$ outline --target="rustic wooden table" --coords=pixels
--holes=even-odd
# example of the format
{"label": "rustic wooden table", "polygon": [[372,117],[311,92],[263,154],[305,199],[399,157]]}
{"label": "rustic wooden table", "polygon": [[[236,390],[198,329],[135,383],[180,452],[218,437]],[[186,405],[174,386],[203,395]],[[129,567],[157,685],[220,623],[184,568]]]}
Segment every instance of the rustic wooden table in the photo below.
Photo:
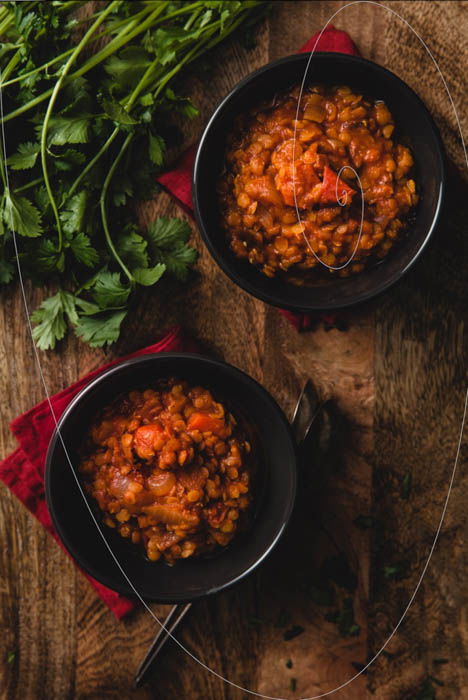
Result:
{"label": "rustic wooden table", "polygon": [[[300,336],[277,312],[237,289],[214,265],[194,228],[194,239],[201,253],[196,276],[189,291],[170,286],[147,295],[117,346],[108,352],[92,351],[70,338],[55,352],[40,355],[49,390],[57,391],[104,361],[152,342],[171,324],[181,323],[202,341],[208,351],[249,372],[272,392],[286,411],[290,411],[306,378],[311,376],[324,396],[331,398],[339,427],[334,453],[325,456],[305,485],[314,503],[313,514],[299,502],[291,533],[260,571],[235,589],[196,605],[179,638],[204,663],[236,683],[265,695],[291,698],[316,696],[345,682],[380,648],[402,613],[424,566],[442,509],[455,456],[466,383],[467,285],[468,244],[464,226],[468,210],[462,179],[451,181],[448,202],[438,236],[420,264],[394,289],[374,303],[342,314],[345,330],[318,328]],[[225,700],[249,697],[206,671],[172,644],[150,685],[138,691],[132,689],[135,669],[155,633],[156,624],[142,608],[118,623],[67,557],[23,507],[4,487],[0,488],[0,694],[6,698],[139,698]],[[468,698],[467,555],[463,547],[467,532],[465,448],[461,459],[441,537],[421,587],[402,627],[376,662],[361,677],[335,695],[344,698]],[[334,18],[335,25],[350,32],[362,54],[394,70],[418,91],[438,121],[450,158],[467,173],[455,117],[438,72],[415,35],[395,13],[399,13],[427,43],[444,75],[466,133],[467,2],[391,2],[391,13],[376,3],[351,3]],[[193,76],[188,85],[203,113],[186,140],[193,142],[216,103],[241,77],[270,60],[295,51],[346,2],[275,2],[271,16],[259,29],[256,49],[245,51],[235,39],[222,47],[215,57],[213,75],[205,83]],[[11,288],[3,296],[0,307],[1,456],[14,448],[7,421],[43,398],[18,288]],[[182,215],[170,198],[162,193],[141,214]],[[35,306],[42,294],[27,287],[28,302]],[[168,608],[153,606],[162,617]]]}

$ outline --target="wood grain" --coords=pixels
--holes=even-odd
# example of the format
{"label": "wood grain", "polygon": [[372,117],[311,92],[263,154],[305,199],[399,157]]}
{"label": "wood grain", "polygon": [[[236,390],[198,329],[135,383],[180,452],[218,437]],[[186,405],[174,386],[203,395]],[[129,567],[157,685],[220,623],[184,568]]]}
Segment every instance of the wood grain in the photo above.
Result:
{"label": "wood grain", "polygon": [[[468,188],[451,176],[441,224],[431,247],[419,265],[383,301],[376,312],[375,361],[376,404],[373,512],[382,525],[374,539],[374,554],[372,562],[371,633],[370,653],[377,650],[402,613],[424,566],[440,517],[455,459],[467,382],[467,295],[466,276],[468,249],[465,232]],[[416,599],[400,632],[386,651],[396,656],[383,658],[369,670],[370,686],[383,698],[408,697],[432,675],[445,684],[435,687],[439,698],[468,698],[468,648],[465,617],[468,596],[461,572],[466,571],[467,559],[463,548],[468,522],[461,495],[467,488],[465,444],[440,541]],[[449,157],[460,167],[466,182],[467,171],[455,116],[437,68],[432,64],[414,33],[400,22],[390,22],[385,29],[386,65],[416,89],[435,117],[440,128]],[[402,14],[435,55],[460,119],[460,127],[466,132],[465,83],[462,67],[467,45],[462,19],[467,3],[424,3],[418,7],[397,2],[391,8]],[[385,578],[385,567],[406,559],[409,567],[399,582]],[[408,500],[401,502],[401,487],[406,475],[411,475],[412,487]],[[442,51],[440,42],[449,34],[451,39]],[[441,665],[433,661],[442,658],[449,662]],[[398,48],[399,43],[406,47],[404,55]]]}
{"label": "wood grain", "polygon": [[[279,314],[235,287],[214,265],[192,224],[200,258],[189,292],[170,283],[143,297],[122,339],[110,352],[91,351],[70,337],[56,352],[40,355],[48,390],[55,392],[105,360],[150,343],[173,323],[181,323],[202,341],[207,351],[243,369],[263,383],[289,414],[305,378],[312,377],[323,397],[329,399],[338,431],[332,448],[306,466],[294,520],[282,544],[258,573],[231,591],[197,604],[177,636],[201,661],[238,684],[264,694],[285,698],[310,697],[347,681],[386,638],[412,592],[435,531],[453,461],[466,381],[466,216],[455,188],[437,240],[416,270],[378,302],[342,314],[343,330],[319,328],[299,336]],[[152,683],[137,691],[132,687],[135,670],[155,632],[157,624],[143,608],[118,623],[62,551],[5,488],[0,488],[0,696],[8,699],[65,698],[141,698],[211,700],[236,700],[250,697],[208,673],[171,643]],[[441,540],[409,618],[383,656],[359,679],[335,695],[342,698],[414,699],[429,674],[446,683],[436,687],[437,698],[467,698],[466,569],[466,511],[463,498],[466,477],[461,463]],[[344,2],[275,2],[270,18],[259,29],[257,47],[248,52],[232,39],[214,54],[210,78],[186,77],[186,84],[201,110],[201,118],[185,132],[186,144],[194,141],[217,102],[239,79],[267,61],[297,50]],[[462,168],[464,162],[455,121],[438,75],[409,31],[383,8],[371,3],[350,5],[336,16],[333,24],[349,31],[363,54],[391,68],[416,88],[435,115],[451,158]],[[1,456],[14,447],[7,421],[43,398],[19,291],[15,287],[4,292],[0,306],[0,364]],[[390,4],[424,37],[439,62],[466,130],[466,85],[461,57],[466,56],[466,2],[395,2]],[[339,553],[347,559],[358,581],[351,594],[359,636],[343,638],[310,593],[309,584],[323,562]],[[168,195],[162,194],[138,210],[143,221],[155,214],[182,216]],[[385,577],[385,567],[409,559],[408,576],[395,582]],[[357,516],[371,514],[380,524],[371,530],[361,530],[353,523]],[[401,481],[410,471],[413,484],[408,500],[401,500]],[[287,642],[283,634],[295,624],[305,631]],[[42,292],[27,288],[28,305],[38,304]],[[164,618],[168,608],[154,605],[154,612]],[[433,662],[440,657],[450,659],[444,666]],[[8,652],[16,652],[13,662],[7,663]]]}

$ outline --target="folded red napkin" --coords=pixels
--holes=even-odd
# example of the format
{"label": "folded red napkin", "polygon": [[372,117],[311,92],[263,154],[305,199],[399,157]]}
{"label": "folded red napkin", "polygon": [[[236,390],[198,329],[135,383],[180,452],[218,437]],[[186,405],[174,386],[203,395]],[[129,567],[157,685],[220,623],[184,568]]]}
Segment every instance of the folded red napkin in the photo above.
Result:
{"label": "folded red napkin", "polygon": [[[48,401],[44,400],[13,421],[10,427],[18,442],[19,447],[0,463],[0,478],[42,524],[55,539],[60,542],[52,524],[45,500],[44,481],[45,458],[49,442],[55,427],[55,423]],[[74,396],[91,380],[107,368],[129,358],[144,354],[171,351],[196,351],[197,347],[193,341],[185,337],[180,328],[176,327],[157,343],[105,365],[87,375],[64,390],[52,396],[51,401],[57,421]],[[113,591],[87,576],[101,598],[119,619],[134,607],[135,603]]]}
{"label": "folded red napkin", "polygon": [[[192,193],[191,189],[192,181],[192,172],[196,149],[196,145],[192,145],[183,155],[175,165],[173,169],[163,174],[158,178],[158,182],[176,199],[183,209],[193,215]],[[355,55],[359,55],[357,48],[346,32],[336,29],[333,25],[329,25],[322,33],[316,33],[301,47],[300,52],[323,51],[336,52]],[[335,314],[324,314],[316,315],[295,313],[285,310],[280,311],[299,331],[309,330],[319,320],[329,327],[335,323]]]}

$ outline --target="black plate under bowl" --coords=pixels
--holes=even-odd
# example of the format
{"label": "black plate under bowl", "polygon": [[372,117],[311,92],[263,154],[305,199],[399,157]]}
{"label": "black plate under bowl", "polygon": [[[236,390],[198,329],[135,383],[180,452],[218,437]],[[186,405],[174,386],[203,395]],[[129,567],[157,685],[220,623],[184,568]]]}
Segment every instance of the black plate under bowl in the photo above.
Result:
{"label": "black plate under bowl", "polygon": [[212,116],[202,136],[195,159],[193,179],[193,197],[196,219],[204,240],[215,261],[234,282],[251,294],[273,305],[292,310],[306,312],[335,309],[356,304],[379,294],[399,280],[414,263],[426,245],[436,225],[441,209],[445,179],[443,147],[437,128],[428,110],[415,92],[396,75],[375,63],[358,57],[337,53],[315,53],[311,60],[304,84],[348,85],[360,94],[385,101],[398,125],[394,136],[411,148],[415,162],[415,179],[420,198],[414,218],[407,233],[383,261],[350,278],[331,277],[324,283],[311,286],[297,286],[278,278],[269,279],[248,262],[237,259],[230,250],[221,227],[217,195],[217,181],[223,166],[227,135],[232,131],[236,117],[263,101],[302,83],[310,54],[293,55],[268,64],[245,78],[225,97]]}
{"label": "black plate under bowl", "polygon": [[[65,547],[84,570],[107,587],[130,596],[135,592],[119,569],[103,539],[110,545],[123,569],[143,599],[165,603],[191,600],[219,591],[237,582],[255,569],[271,551],[281,535],[290,516],[296,493],[296,455],[294,442],[288,422],[275,401],[258,383],[239,370],[227,364],[196,355],[186,354],[162,353],[141,356],[124,362],[105,371],[84,388],[72,401],[61,418],[49,446],[46,461],[46,499],[53,523]],[[130,543],[102,523],[100,514],[91,498],[85,500],[76,481],[80,446],[96,413],[121,394],[136,388],[149,388],[158,380],[172,376],[208,387],[217,399],[222,401],[253,430],[259,471],[254,486],[254,504],[252,521],[247,531],[236,536],[231,544],[213,556],[181,560],[172,567],[161,561],[150,562],[141,547]],[[100,525],[101,535],[90,513],[90,507]],[[69,463],[63,446],[70,457]]]}

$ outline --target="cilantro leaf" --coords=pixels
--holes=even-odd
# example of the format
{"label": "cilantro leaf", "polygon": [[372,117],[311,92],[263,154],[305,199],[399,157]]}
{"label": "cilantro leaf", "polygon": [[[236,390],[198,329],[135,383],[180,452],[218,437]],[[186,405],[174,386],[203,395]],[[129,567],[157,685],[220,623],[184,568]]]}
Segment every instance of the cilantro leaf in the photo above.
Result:
{"label": "cilantro leaf", "polygon": [[74,325],[78,320],[75,305],[75,299],[73,295],[67,292],[60,290],[57,294],[44,300],[31,316],[31,321],[36,324],[33,330],[32,334],[38,348],[43,350],[52,349],[55,347],[57,341],[63,338],[67,329],[66,316]]}
{"label": "cilantro leaf", "polygon": [[154,267],[146,268],[139,268],[132,271],[133,276],[138,283],[144,286],[151,286],[157,282],[161,277],[164,273],[166,269],[166,265],[161,263],[157,263]]}
{"label": "cilantro leaf", "polygon": [[158,134],[149,133],[149,147],[148,152],[151,159],[154,164],[158,166],[162,166],[164,162],[165,145],[163,140]]}
{"label": "cilantro leaf", "polygon": [[127,203],[127,199],[133,195],[133,189],[132,182],[127,172],[122,172],[114,185],[113,192],[113,202],[116,207],[125,205]]}
{"label": "cilantro leaf", "polygon": [[0,259],[0,284],[5,284],[9,283],[12,279],[14,274],[15,269],[12,263],[7,260]]}
{"label": "cilantro leaf", "polygon": [[8,165],[14,170],[19,170],[30,169],[35,165],[40,149],[39,143],[26,142],[19,144],[17,153],[10,156],[7,161]]}
{"label": "cilantro leaf", "polygon": [[106,312],[91,316],[84,315],[79,317],[79,319],[75,326],[75,331],[76,335],[92,347],[100,347],[114,342],[119,338],[121,324],[127,313],[127,310],[119,310],[121,311]]}
{"label": "cilantro leaf", "polygon": [[161,217],[151,222],[148,226],[148,234],[151,246],[157,249],[170,249],[179,242],[185,243],[188,241],[191,231],[189,224],[185,220]]}
{"label": "cilantro leaf", "polygon": [[171,88],[167,88],[165,92],[166,99],[171,102],[171,109],[185,116],[189,119],[196,118],[199,114],[199,110],[193,104],[189,98],[177,96]]}
{"label": "cilantro leaf", "polygon": [[189,98],[181,98],[176,105],[176,109],[181,115],[186,117],[189,119],[193,119],[197,117],[200,113],[198,109],[192,102]]}
{"label": "cilantro leaf", "polygon": [[75,300],[77,309],[84,315],[93,315],[98,313],[101,311],[98,305],[81,298],[82,297],[76,297]]}
{"label": "cilantro leaf", "polygon": [[148,228],[148,236],[150,244],[150,248],[155,261],[165,264],[168,271],[181,281],[184,281],[187,277],[190,266],[194,263],[197,258],[197,254],[196,250],[186,245],[188,239],[190,234],[190,227],[185,221],[178,219],[172,219],[160,218],[150,224]]}
{"label": "cilantro leaf", "polygon": [[58,156],[56,156],[53,162],[57,170],[68,171],[72,170],[77,165],[81,165],[85,162],[86,158],[85,154],[75,149],[69,148],[64,151]]}
{"label": "cilantro leaf", "polygon": [[92,245],[90,239],[86,234],[79,232],[72,240],[70,243],[70,247],[77,261],[88,267],[94,267],[99,261],[99,253]]}
{"label": "cilantro leaf", "polygon": [[112,273],[107,270],[103,270],[96,278],[92,292],[92,297],[102,310],[111,307],[119,307],[125,305],[128,299],[131,289],[122,285],[120,278],[120,274],[116,272]]}
{"label": "cilantro leaf", "polygon": [[105,113],[115,122],[119,124],[128,125],[133,125],[138,123],[126,110],[118,101],[107,100],[103,100],[102,105]]}
{"label": "cilantro leaf", "polygon": [[50,205],[50,203],[47,191],[44,185],[42,185],[35,189],[33,197],[34,197],[34,201],[40,211],[45,212]]}
{"label": "cilantro leaf", "polygon": [[[82,113],[71,116],[61,116],[51,117],[48,130],[48,145],[63,145],[69,143],[76,144],[88,142],[90,122],[92,115],[88,113]],[[41,123],[38,128],[39,133],[43,128]]]}
{"label": "cilantro leaf", "polygon": [[64,257],[63,253],[58,252],[55,242],[49,239],[44,238],[39,241],[38,248],[34,250],[27,260],[30,266],[34,268],[35,276],[39,273],[43,277],[46,273],[50,273],[54,270],[59,270],[63,271]]}
{"label": "cilantro leaf", "polygon": [[61,213],[61,219],[63,223],[63,228],[66,233],[71,234],[80,232],[84,227],[84,220],[88,196],[86,191],[82,190],[71,198],[67,203],[65,208]]}
{"label": "cilantro leaf", "polygon": [[131,268],[136,267],[147,267],[148,265],[147,241],[140,235],[133,231],[125,231],[117,238],[116,245],[117,251],[126,264]]}
{"label": "cilantro leaf", "polygon": [[68,115],[73,113],[86,111],[91,107],[90,88],[88,81],[82,76],[76,78],[64,86],[63,87],[60,93],[60,101],[64,107],[59,114],[63,115]]}
{"label": "cilantro leaf", "polygon": [[36,237],[41,235],[42,230],[39,210],[25,197],[15,195],[7,190],[5,196],[5,201],[3,215],[4,220],[9,229],[23,236],[30,237]]}
{"label": "cilantro leaf", "polygon": [[183,44],[187,39],[188,33],[183,27],[179,27],[167,28],[158,28],[154,35],[151,47],[157,54],[159,62],[163,66],[174,61],[176,57],[176,53],[178,45]]}
{"label": "cilantro leaf", "polygon": [[146,93],[146,94],[141,97],[140,96],[139,103],[143,106],[150,106],[154,104],[154,99],[152,94],[150,93]]}
{"label": "cilantro leaf", "polygon": [[183,244],[180,244],[171,251],[166,251],[162,256],[164,263],[166,266],[168,271],[176,277],[180,281],[186,281],[191,265],[196,261],[198,254],[196,250]]}
{"label": "cilantro leaf", "polygon": [[138,82],[147,68],[152,59],[148,53],[142,48],[134,46],[129,46],[121,51],[118,55],[111,56],[104,64],[104,69],[114,80],[121,87],[133,88]]}

